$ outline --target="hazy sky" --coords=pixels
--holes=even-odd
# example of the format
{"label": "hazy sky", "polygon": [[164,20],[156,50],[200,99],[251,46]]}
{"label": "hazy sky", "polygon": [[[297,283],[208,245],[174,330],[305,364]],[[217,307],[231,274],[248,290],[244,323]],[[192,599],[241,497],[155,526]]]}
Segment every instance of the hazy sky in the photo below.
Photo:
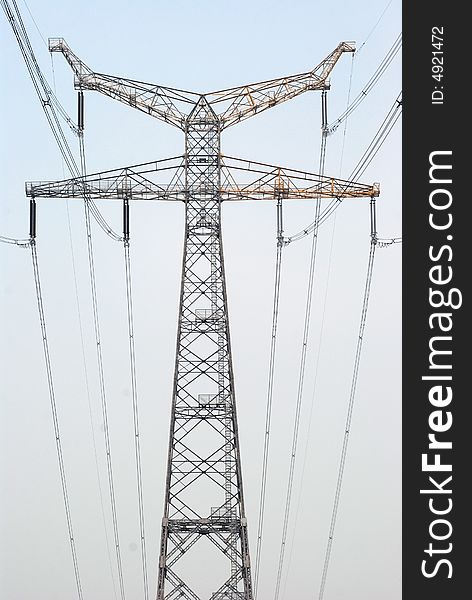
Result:
{"label": "hazy sky", "polygon": [[[28,6],[43,37],[62,37],[93,70],[195,91],[203,92],[305,71],[317,64],[343,40],[355,40],[361,50],[354,60],[345,54],[332,73],[328,121],[332,122],[345,110],[352,73],[351,100],[362,90],[401,30],[400,1],[394,0],[379,23],[386,2],[363,0],[357,2],[184,0],[72,2],[28,0]],[[7,600],[66,600],[76,595],[61,492],[29,250],[0,244],[0,482],[1,490],[0,595]],[[400,384],[401,306],[401,245],[378,250],[342,495],[324,600],[400,600],[401,399]],[[290,528],[283,578],[284,600],[317,598],[328,533],[354,359],[369,246],[368,200],[346,201],[321,230]],[[115,567],[109,565],[105,535],[112,541],[82,206],[80,200],[40,200],[38,208],[38,248],[48,332],[76,543],[85,600],[114,599]],[[184,216],[182,204],[136,203],[131,208],[131,246],[148,563],[151,597],[155,595],[174,358]],[[252,557],[254,562],[270,340],[275,249],[275,205],[271,202],[246,202],[223,205],[223,231],[245,495]],[[119,522],[127,599],[143,598],[140,560],[126,320],[123,249],[94,226],[96,271]],[[0,201],[0,235],[27,238],[28,202],[24,195],[24,181],[67,177],[10,27],[1,19],[2,94],[0,98],[2,193]],[[302,339],[310,246],[308,238],[284,248],[270,469],[259,600],[273,599],[282,527]],[[85,98],[87,170],[92,172],[183,154],[182,132],[92,91]],[[317,172],[320,142],[320,94],[313,91],[223,132],[223,154]],[[326,174],[347,177],[371,140],[401,88],[399,55],[381,80],[343,127],[327,140]],[[399,122],[361,180],[366,183],[381,182],[377,226],[381,237],[401,236],[401,139]],[[54,72],[58,97],[73,117],[77,111],[71,70],[59,54],[52,60],[23,2],[18,2],[41,68],[52,85]],[[313,204],[296,201],[285,207],[285,233],[294,234],[312,221]],[[121,206],[111,203],[100,207],[112,225],[120,230]],[[78,306],[82,322],[90,404],[85,383]],[[104,496],[104,518],[99,497],[99,480]]]}

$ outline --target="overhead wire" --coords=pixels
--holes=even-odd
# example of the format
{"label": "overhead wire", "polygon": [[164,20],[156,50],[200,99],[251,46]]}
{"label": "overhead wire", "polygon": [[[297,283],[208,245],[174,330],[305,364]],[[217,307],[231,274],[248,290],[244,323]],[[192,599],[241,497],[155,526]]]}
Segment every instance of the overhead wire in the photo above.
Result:
{"label": "overhead wire", "polygon": [[[93,201],[87,193],[85,179],[85,158],[82,131],[73,123],[49,86],[38,65],[17,5],[15,0],[13,0],[16,18],[6,0],[2,0],[2,5],[13,30],[35,89],[47,118],[49,124],[64,160],[72,176],[77,178],[81,178],[83,182],[83,192],[86,217],[87,244],[89,257],[89,267],[93,301],[94,322],[99,368],[99,375],[104,423],[108,423],[106,406],[103,402],[104,398],[104,389],[103,362],[101,351],[98,311],[91,231],[90,215],[91,213],[99,225],[108,235],[117,241],[123,241],[122,237],[118,235],[111,229]],[[56,114],[55,108],[72,130],[79,136],[80,156],[81,167],[79,169]],[[117,523],[116,502],[112,499],[112,519],[114,529],[121,597],[124,598],[124,589],[119,542],[117,535],[118,528]],[[110,442],[106,424],[105,430],[107,458],[107,465],[111,495],[114,499],[114,488],[111,461]],[[5,243],[15,243],[8,238],[5,238]],[[141,534],[142,544],[146,542]],[[140,504],[142,508],[142,493]],[[146,583],[146,598],[148,592]],[[35,21],[35,26],[40,32]]]}
{"label": "overhead wire", "polygon": [[30,246],[31,242],[31,240],[27,238],[23,239],[12,238],[6,236],[0,235],[0,242],[13,245],[16,245],[20,247],[26,248]]}
{"label": "overhead wire", "polygon": [[[83,368],[91,434],[99,499],[107,553],[114,598],[117,599],[117,592],[114,571],[113,571],[111,551],[105,512],[105,506],[102,485],[99,462],[93,415],[88,370],[86,356],[84,335],[79,296],[79,288],[77,274],[75,254],[72,232],[72,226],[68,198],[65,203],[67,219],[72,269],[74,285],[79,332],[81,347],[82,362]],[[54,91],[56,87],[53,54],[51,54],[51,65]],[[62,158],[62,168],[64,172],[64,161]]]}
{"label": "overhead wire", "polygon": [[[400,92],[396,98],[383,121],[363,154],[349,176],[348,181],[356,182],[363,174],[377,154],[385,142],[401,114],[402,110],[402,93]],[[313,231],[315,226],[319,226],[325,222],[338,207],[342,202],[342,196],[332,200],[319,216],[319,222],[315,221],[299,232],[291,236],[284,238],[284,244],[289,244],[305,237]]]}
{"label": "overhead wire", "polygon": [[314,410],[314,402],[318,376],[319,365],[321,354],[322,339],[324,331],[329,284],[331,270],[331,263],[334,246],[336,219],[336,215],[334,215],[328,262],[328,268],[326,284],[324,292],[323,305],[321,320],[318,351],[316,356],[312,396],[309,413],[305,445],[300,477],[300,487],[296,509],[293,524],[293,530],[291,543],[282,596],[284,599],[289,576],[291,566],[300,509],[303,495],[303,486],[308,456],[308,449],[313,418]]}
{"label": "overhead wire", "polygon": [[353,181],[357,181],[361,177],[383,145],[402,112],[402,91],[397,96],[373,139],[362,156],[352,173],[350,177]]}
{"label": "overhead wire", "polygon": [[140,536],[142,571],[144,596],[145,600],[148,600],[149,596],[145,526],[145,519],[143,493],[142,465],[141,460],[138,404],[135,345],[131,271],[129,232],[129,220],[128,216],[129,206],[128,201],[126,198],[124,209],[124,255],[126,287],[128,333],[129,341],[130,370],[133,414],[134,441],[138,505]]}
{"label": "overhead wire", "polygon": [[[374,264],[375,250],[377,246],[381,248],[386,247],[394,243],[400,243],[402,238],[393,238],[389,240],[378,238],[375,229],[375,222],[372,222],[371,242],[369,256],[358,341],[356,351],[344,436],[335,495],[325,556],[319,594],[319,600],[323,598],[325,589],[338,510],[345,464],[358,375],[367,310]],[[377,141],[372,142],[360,160],[353,172],[354,176],[360,177],[372,160],[384,142],[400,115],[398,110],[401,106],[401,94],[400,92],[378,131]],[[360,51],[380,22],[392,2],[389,0],[378,20],[359,49]],[[387,55],[392,57],[390,63],[399,48],[399,38],[398,37],[392,48]],[[346,119],[353,110],[345,110],[343,118]],[[370,218],[375,220],[375,205]],[[376,81],[380,78],[381,74],[379,69],[380,74]],[[386,129],[383,127],[387,122]],[[371,81],[375,79],[374,75]]]}
{"label": "overhead wire", "polygon": [[[327,553],[322,579],[322,588],[320,599],[321,600],[325,585],[339,500],[347,449],[347,444],[360,362],[360,353],[362,346],[362,338],[364,329],[371,283],[374,257],[377,241],[376,232],[371,237],[371,248],[368,267],[367,278],[360,329],[360,345],[357,350],[349,406],[346,429],[336,494]],[[359,161],[348,180],[355,180],[359,178],[366,169],[377,153],[396,122],[401,113],[401,92],[397,97],[392,107],[383,122],[373,140]],[[297,236],[299,240],[315,229],[333,213],[342,200],[338,198],[330,204],[320,217],[314,221],[311,225]],[[383,63],[369,83],[372,83],[362,96],[364,96],[378,80],[393,59],[400,47],[400,36],[394,44]],[[363,98],[357,99],[349,106],[349,94],[348,97],[348,108],[337,122],[337,126],[345,120],[345,125],[343,139],[343,151],[347,123],[347,119]],[[392,240],[381,241],[380,248],[392,244]],[[285,239],[285,244],[295,241],[295,236]],[[329,128],[325,128],[326,136],[330,133]],[[278,580],[281,575],[279,562]],[[351,68],[350,85],[352,80],[352,70]],[[293,551],[293,539],[291,549]]]}
{"label": "overhead wire", "polygon": [[[303,333],[298,382],[297,397],[295,411],[289,471],[285,504],[282,533],[277,572],[274,600],[278,600],[280,593],[286,543],[291,506],[297,449],[302,403],[309,332],[310,326],[313,290],[318,243],[318,228],[321,206],[321,197],[315,198],[315,217],[310,256],[308,283],[304,319]],[[323,89],[321,100],[322,113],[321,142],[320,147],[319,170],[321,177],[324,173],[326,153],[327,94]]]}
{"label": "overhead wire", "polygon": [[379,238],[377,239],[377,243],[379,248],[385,248],[390,246],[394,244],[398,244],[403,242],[401,237],[395,237],[393,238]]}
{"label": "overhead wire", "polygon": [[[371,242],[360,326],[353,373],[347,416],[336,489],[325,558],[320,589],[319,600],[323,598],[327,577],[341,490],[351,422],[356,390],[362,347],[362,343],[365,326],[373,270],[375,251],[378,241],[377,234],[375,230],[375,211],[372,223],[374,228],[371,237]],[[355,181],[362,175],[384,143],[388,135],[400,116],[402,102],[400,92],[371,142],[354,169],[349,179]],[[337,204],[331,204],[319,220],[310,226],[319,225],[330,216],[340,203],[340,198]],[[393,239],[400,242],[402,238],[394,238],[385,240],[381,237],[380,248],[391,244]]]}
{"label": "overhead wire", "polygon": [[[74,535],[67,482],[57,408],[47,333],[38,262],[35,240],[32,235],[29,240],[17,240],[13,238],[2,237],[3,242],[31,248],[34,278],[40,325],[42,335],[43,349],[55,439],[65,514],[77,593],[79,600],[83,600],[83,595],[78,558]],[[2,7],[13,30],[32,80],[35,89],[40,100],[48,121],[55,136],[59,135],[53,126],[57,118],[56,114],[50,115],[45,106],[52,106],[43,98],[40,86],[45,84],[38,67],[35,71],[37,64],[31,57],[32,50],[17,4],[12,0],[17,16],[16,18],[10,6],[6,0],[2,0]]]}
{"label": "overhead wire", "polygon": [[[83,192],[87,251],[92,302],[93,319],[96,353],[99,381],[99,386],[105,445],[108,482],[115,550],[120,594],[121,600],[125,600],[125,593],[120,541],[115,490],[112,455],[108,417],[108,409],[103,359],[97,291],[94,256],[89,200],[84,188]],[[79,137],[79,146],[81,169],[81,175],[85,180],[86,174],[86,167],[83,131],[81,131]]]}
{"label": "overhead wire", "polygon": [[361,45],[357,51],[357,55],[361,51],[374,32],[375,31],[382,20],[391,4],[392,4],[393,0],[389,0],[387,4],[385,6],[383,10],[378,19],[369,32]]}
{"label": "overhead wire", "polygon": [[[63,130],[58,114],[62,117],[74,133],[78,135],[79,130],[60,103],[49,85],[38,64],[18,7],[16,0],[12,0],[14,11],[7,0],[1,0],[2,7],[12,28],[35,90],[55,140],[72,177],[76,178],[80,177],[80,171]],[[115,241],[123,241],[121,236],[117,235],[108,224],[91,198],[89,196],[90,208],[92,215],[104,232]],[[84,191],[86,191],[86,185],[83,181]]]}
{"label": "overhead wire", "polygon": [[270,438],[273,395],[274,387],[275,365],[279,308],[281,275],[283,243],[282,242],[283,231],[282,226],[282,200],[279,194],[277,201],[277,241],[275,267],[273,302],[271,336],[266,406],[264,432],[264,440],[259,508],[257,531],[257,538],[254,583],[254,592],[255,598],[257,598],[260,570],[266,495]]}
{"label": "overhead wire", "polygon": [[26,8],[35,27],[46,48],[48,47],[47,41],[46,40],[38,26],[26,0],[22,0]]}
{"label": "overhead wire", "polygon": [[[344,120],[344,126],[343,131],[341,151],[339,169],[339,177],[342,177],[344,156],[346,142],[346,138],[348,121],[348,114]],[[352,55],[351,65],[348,88],[346,105],[349,107],[352,87],[353,76],[354,72],[355,58],[355,54]]]}
{"label": "overhead wire", "polygon": [[[330,525],[319,595],[319,600],[323,599],[326,583],[341,492],[345,464],[346,460],[349,436],[358,378],[364,332],[374,264],[375,250],[379,241],[379,247],[385,247],[394,243],[400,243],[402,238],[378,239],[375,227],[375,202],[372,198],[371,218],[372,224],[371,241],[359,332],[354,365],[346,422],[334,501]],[[400,92],[378,130],[376,135],[362,156],[348,180],[355,181],[360,178],[384,143],[388,135],[400,116],[402,101]],[[337,204],[332,203],[319,220],[309,227],[318,226],[338,207],[340,200]]]}
{"label": "overhead wire", "polygon": [[328,540],[325,555],[319,593],[319,600],[323,599],[325,590],[338,511],[341,493],[349,439],[353,411],[356,394],[363,342],[372,281],[374,262],[377,239],[375,220],[375,198],[371,199],[371,238],[367,270],[358,336],[348,405],[340,460],[328,536]]}
{"label": "overhead wire", "polygon": [[64,460],[55,393],[47,332],[38,261],[35,241],[33,237],[30,241],[36,294],[40,324],[43,346],[43,351],[45,363],[48,386],[55,440],[60,476],[64,507],[66,518],[69,541],[72,557],[73,567],[78,599],[83,600],[83,593],[80,574],[77,552],[74,535],[67,482]]}
{"label": "overhead wire", "polygon": [[358,107],[365,99],[369,93],[387,70],[400,50],[402,43],[402,34],[400,33],[374,73],[365,86],[343,113],[332,123],[327,126],[327,135],[331,135],[338,129],[339,125],[347,119]]}
{"label": "overhead wire", "polygon": [[[57,115],[56,110],[74,132],[78,133],[79,131],[65,111],[47,82],[38,64],[16,1],[12,0],[16,17],[6,0],[2,0],[2,6],[11,25],[27,67],[29,74],[54,137],[61,152],[63,158],[72,176],[80,177],[80,172]],[[116,239],[121,239],[109,227],[92,201],[92,211],[97,221],[104,231]],[[43,38],[30,11],[27,7],[38,31]]]}
{"label": "overhead wire", "polygon": [[[336,229],[336,212],[333,219],[327,268],[327,274],[324,295],[318,346],[315,363],[313,390],[312,391],[306,438],[303,457],[300,479],[300,488],[295,512],[292,539],[290,547],[287,567],[282,596],[284,598],[291,565],[298,522],[300,508],[303,489],[303,485],[307,461],[308,451],[314,408],[314,404],[318,378],[318,373],[323,337],[328,294],[335,235]],[[346,118],[344,122],[343,137],[340,160],[339,171],[341,177],[342,169],[347,129],[348,119]],[[352,86],[354,67],[354,55],[352,56],[346,103],[349,107]]]}
{"label": "overhead wire", "polygon": [[[402,96],[401,91],[389,111],[382,124],[376,133],[371,143],[361,158],[349,177],[349,180],[356,181],[366,169],[382,146],[385,140],[401,114]],[[298,241],[308,235],[313,231],[314,223],[311,224],[299,232],[285,238],[283,243],[288,244],[294,241]],[[320,216],[320,224],[325,221],[342,202],[341,197],[331,201],[323,211]],[[392,48],[396,55],[399,49],[400,34],[386,56],[392,56]],[[347,119],[354,110],[349,108],[343,114],[342,122],[341,117],[338,119],[339,124]],[[358,106],[357,99],[352,104]],[[385,57],[384,59],[381,64],[385,63]],[[379,80],[377,76],[375,82]],[[383,128],[387,124],[386,129]],[[376,76],[374,75],[371,80]]]}
{"label": "overhead wire", "polygon": [[68,202],[66,200],[66,207],[72,266],[78,322],[81,345],[82,360],[84,375],[89,417],[97,480],[99,498],[107,552],[114,597],[117,598],[117,593],[114,573],[112,563],[111,552],[105,513],[104,501],[100,471],[98,457],[98,453],[94,427],[91,397],[88,370],[85,351],[85,344],[83,327],[79,296],[79,290],[77,276],[75,256],[72,235],[72,227]]}
{"label": "overhead wire", "polygon": [[[149,591],[147,567],[145,524],[139,426],[136,367],[136,358],[134,338],[134,325],[129,234],[128,203],[126,199],[126,208],[124,214],[124,233],[123,237],[125,270],[129,348],[133,417],[135,457],[139,521],[143,587],[145,600],[149,599]],[[105,427],[105,438],[107,454],[107,465],[109,476],[110,498],[112,505],[113,526],[121,595],[124,600],[124,587],[116,505],[114,490],[110,440],[108,427],[106,394],[102,352],[101,348],[98,303],[94,262],[89,200],[84,191],[84,204],[90,277],[94,317],[94,323],[100,384],[100,390]],[[85,145],[83,129],[81,129],[79,136],[79,149],[81,164],[81,173],[84,180],[87,174],[86,168]]]}
{"label": "overhead wire", "polygon": [[[77,128],[59,101],[48,83],[39,66],[18,6],[16,0],[12,0],[12,2],[16,16],[11,9],[7,0],[2,0],[2,5],[13,30],[32,80],[34,86],[42,104],[44,109],[50,106],[51,112],[45,111],[54,121],[58,118],[53,109],[55,108],[64,120],[73,131],[77,132]],[[57,133],[62,137],[62,130],[59,126]]]}

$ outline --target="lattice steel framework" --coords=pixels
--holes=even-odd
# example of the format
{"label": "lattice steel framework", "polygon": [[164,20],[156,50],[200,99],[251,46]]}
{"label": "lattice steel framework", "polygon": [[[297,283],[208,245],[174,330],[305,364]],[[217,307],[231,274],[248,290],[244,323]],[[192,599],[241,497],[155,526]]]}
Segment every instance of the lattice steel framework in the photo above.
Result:
{"label": "lattice steel framework", "polygon": [[[222,156],[220,149],[220,133],[227,127],[307,91],[328,89],[328,76],[342,53],[355,51],[352,44],[343,42],[313,70],[306,73],[207,94],[198,94],[92,72],[69,48],[61,38],[49,42],[50,51],[62,52],[75,73],[75,88],[96,90],[182,129],[185,134],[185,155],[178,157],[57,182],[34,182],[25,184],[27,195],[33,197],[83,197],[87,200],[120,198],[125,200],[152,199],[184,201],[186,210],[185,236],[173,395],[171,412],[164,514],[162,524],[157,589],[157,600],[202,600],[187,580],[189,569],[179,567],[193,553],[205,570],[204,580],[212,585],[211,600],[253,600],[247,525],[245,514],[228,317],[221,228],[221,204],[223,200],[370,197],[379,195],[378,187]],[[204,538],[228,561],[223,571],[204,559],[205,551],[200,548]],[[245,183],[237,182],[240,177],[248,179]],[[155,181],[156,177],[168,182]]]}

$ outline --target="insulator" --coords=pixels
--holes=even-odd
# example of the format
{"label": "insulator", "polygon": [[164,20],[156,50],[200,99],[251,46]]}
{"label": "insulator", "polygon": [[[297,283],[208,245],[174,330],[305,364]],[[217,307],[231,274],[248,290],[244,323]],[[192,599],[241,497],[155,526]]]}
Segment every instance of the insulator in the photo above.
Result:
{"label": "insulator", "polygon": [[376,211],[376,204],[375,197],[373,196],[371,197],[370,208],[370,212],[371,232],[371,236],[375,238],[377,235]]}
{"label": "insulator", "polygon": [[277,238],[280,244],[283,238],[283,213],[282,200],[282,196],[280,193],[277,198]]}
{"label": "insulator", "polygon": [[123,233],[125,241],[129,241],[129,203],[127,198],[125,198],[123,204]]}
{"label": "insulator", "polygon": [[327,91],[323,90],[321,99],[322,111],[322,131],[326,130],[327,126],[328,119],[327,108]]}
{"label": "insulator", "polygon": [[82,91],[78,91],[78,127],[80,131],[83,131],[84,127],[84,96]]}
{"label": "insulator", "polygon": [[34,197],[32,197],[30,201],[30,223],[29,234],[31,239],[35,239],[36,237],[36,203]]}

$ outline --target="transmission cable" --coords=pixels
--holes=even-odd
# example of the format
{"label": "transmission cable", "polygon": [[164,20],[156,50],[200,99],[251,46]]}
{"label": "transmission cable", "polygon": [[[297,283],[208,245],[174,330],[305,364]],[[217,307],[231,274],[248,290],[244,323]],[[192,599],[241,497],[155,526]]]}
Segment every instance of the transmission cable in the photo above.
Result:
{"label": "transmission cable", "polygon": [[[1,0],[2,7],[12,28],[32,82],[51,130],[61,153],[72,177],[76,178],[80,177],[80,171],[63,130],[57,112],[64,119],[75,134],[79,132],[77,127],[60,104],[42,72],[37,61],[19,10],[16,1],[12,0],[16,16],[10,6],[8,0]],[[115,233],[111,227],[107,224],[93,200],[89,197],[91,211],[95,219],[105,233],[116,241],[122,241],[121,237]],[[86,190],[85,182],[83,182],[84,190]]]}
{"label": "transmission cable", "polygon": [[[2,6],[11,25],[27,67],[32,82],[53,134],[63,157],[72,175],[77,175],[79,171],[73,155],[68,144],[55,110],[55,107],[73,131],[77,134],[77,129],[63,108],[58,101],[56,96],[49,86],[38,65],[23,22],[17,3],[13,0],[16,18],[7,1],[2,0]],[[26,241],[18,240],[13,241],[8,238],[2,241],[24,245]],[[27,5],[26,6],[41,37],[45,41]],[[102,516],[104,519],[103,505],[99,480],[99,488],[102,505]],[[79,313],[82,344],[83,350],[83,337]],[[92,427],[92,434],[96,456],[96,450],[95,441]],[[87,393],[90,401],[87,381],[86,380]],[[108,541],[107,537],[107,546],[109,555]],[[76,297],[77,295],[77,281],[76,286]],[[97,215],[99,221],[101,215]],[[75,276],[75,264],[74,266],[74,278]],[[107,536],[105,523],[105,535]],[[112,579],[114,583],[112,571]]]}
{"label": "transmission cable", "polygon": [[[101,339],[96,280],[89,200],[84,188],[83,192],[88,262],[92,301],[93,317],[97,364],[98,369],[101,406],[104,431],[107,470],[109,491],[117,567],[121,600],[125,600],[125,594],[117,513],[114,481],[113,466],[108,419],[108,411]],[[86,176],[86,168],[83,132],[81,130],[79,138],[81,169],[81,175],[84,180]]]}
{"label": "transmission cable", "polygon": [[143,486],[140,444],[139,421],[136,367],[136,361],[132,294],[131,264],[130,257],[129,228],[129,205],[126,198],[124,212],[124,250],[125,268],[128,328],[131,382],[133,414],[135,456],[139,518],[142,568],[144,594],[145,600],[148,600],[149,594],[145,529],[145,520],[143,496]]}
{"label": "transmission cable", "polygon": [[[366,150],[354,168],[349,178],[349,182],[356,182],[361,177],[383,145],[401,114],[402,110],[402,93],[400,92]],[[332,200],[320,215],[319,222],[313,222],[303,230],[291,236],[284,238],[284,244],[289,244],[292,242],[297,241],[307,236],[313,231],[315,227],[324,223],[338,207],[342,202],[342,196]]]}
{"label": "transmission cable", "polygon": [[319,600],[323,599],[330,559],[337,516],[338,512],[349,439],[353,411],[356,393],[360,362],[369,300],[370,296],[375,254],[377,242],[375,227],[375,208],[374,199],[372,199],[371,208],[372,229],[367,271],[358,337],[348,405],[342,448],[332,512],[324,563],[319,593]]}
{"label": "transmission cable", "polygon": [[106,520],[103,494],[98,455],[96,438],[94,428],[92,405],[87,364],[86,356],[84,335],[80,305],[79,294],[74,246],[72,236],[72,228],[68,200],[66,200],[66,207],[72,267],[79,332],[81,344],[81,350],[87,400],[92,441],[95,462],[95,466],[101,510],[108,560],[113,588],[114,597],[117,598],[117,593],[114,573],[112,564],[112,560]]}
{"label": "transmission cable", "polygon": [[282,216],[282,200],[279,194],[277,201],[277,242],[274,285],[270,353],[267,392],[262,470],[258,520],[254,586],[254,594],[256,599],[258,589],[262,544],[267,480],[272,407],[274,383],[278,320],[282,258],[283,243]]}
{"label": "transmission cable", "polygon": [[38,26],[30,9],[26,0],[22,0],[26,8],[35,27],[46,48],[48,47],[47,41],[46,40]]}
{"label": "transmission cable", "polygon": [[[361,158],[350,176],[349,180],[355,181],[361,176],[375,156],[393,127],[401,113],[401,93],[400,93],[387,115],[374,138]],[[321,216],[319,215],[311,225],[299,235],[302,237],[313,231],[314,236],[319,227],[334,211],[341,202],[341,198],[338,198],[331,203]],[[277,600],[280,585],[281,571],[281,563],[283,563],[283,551],[284,541],[283,539],[279,564],[279,571],[277,577],[277,583],[275,600]],[[287,513],[289,510],[291,490],[291,485],[289,482],[289,492],[287,496],[286,513],[284,520],[284,531],[288,526],[288,520]],[[376,237],[372,236],[372,242],[373,250],[371,250],[372,256],[372,265],[373,263],[373,254],[375,250],[376,241]],[[292,448],[292,454],[291,467],[294,461],[294,448],[296,451],[296,442]],[[298,428],[296,424],[294,432],[298,436]],[[299,420],[299,409],[297,400],[297,412]],[[368,286],[370,291],[370,280],[368,277]],[[291,477],[293,480],[293,469],[291,468]],[[293,242],[294,236],[288,240]]]}
{"label": "transmission cable", "polygon": [[[67,219],[73,278],[79,331],[84,378],[85,387],[87,399],[89,418],[97,481],[98,492],[99,496],[108,562],[113,589],[113,594],[116,600],[117,596],[115,577],[113,569],[109,538],[105,512],[105,507],[100,470],[94,424],[88,371],[83,327],[79,296],[79,288],[77,276],[75,253],[72,232],[71,218],[69,208],[69,198],[65,201]],[[53,55],[51,52],[51,59],[52,75],[54,90],[56,93],[56,86]],[[62,160],[62,169],[64,174],[64,160]],[[39,34],[43,37],[41,33],[38,28]]]}
{"label": "transmission cable", "polygon": [[394,244],[398,244],[402,243],[402,237],[395,237],[393,238],[378,238],[377,240],[377,244],[379,248],[385,248],[390,246]]}
{"label": "transmission cable", "polygon": [[35,241],[33,237],[30,241],[35,285],[39,317],[43,344],[43,349],[48,385],[54,432],[60,475],[63,499],[67,524],[67,527],[71,551],[78,598],[83,600],[83,595],[77,553],[74,536],[65,468],[60,431],[52,372],[43,301],[41,287],[38,260]]}
{"label": "transmission cable", "polygon": [[[282,575],[289,518],[290,513],[298,438],[303,394],[306,360],[312,303],[313,289],[318,241],[318,225],[320,221],[321,198],[319,195],[315,200],[315,217],[311,248],[307,295],[306,300],[302,346],[299,373],[297,396],[292,441],[291,453],[286,498],[281,542],[274,600],[278,600],[280,592],[281,579]],[[325,89],[322,93],[322,132],[319,165],[319,172],[323,177],[325,165],[326,147],[327,97]]]}
{"label": "transmission cable", "polygon": [[367,96],[368,94],[386,71],[401,48],[402,42],[402,34],[400,33],[391,47],[372,76],[362,90],[340,116],[332,123],[327,126],[327,134],[330,135],[336,131],[341,123],[347,119],[352,112],[354,112]]}
{"label": "transmission cable", "polygon": [[389,110],[376,135],[366,150],[353,171],[350,177],[353,181],[357,181],[363,174],[384,143],[401,114],[402,110],[402,92],[400,92]]}
{"label": "transmission cable", "polygon": [[[293,534],[289,553],[287,569],[282,595],[284,598],[290,569],[292,562],[292,558],[300,508],[303,488],[303,484],[307,461],[308,449],[314,408],[315,394],[317,386],[319,365],[320,360],[324,329],[332,260],[336,227],[336,214],[334,214],[331,234],[329,255],[328,258],[326,283],[324,293],[319,340],[315,364],[313,389],[312,391],[306,438],[300,479],[301,483],[298,498],[294,519]],[[347,129],[348,119],[344,120],[343,137],[339,168],[339,174],[342,175],[342,170]],[[349,107],[350,101],[354,68],[354,54],[352,58],[346,102]]]}
{"label": "transmission cable", "polygon": [[[344,126],[343,130],[341,151],[339,169],[339,177],[342,177],[344,156],[345,149],[346,143],[346,138],[348,122],[348,115],[344,121]],[[350,74],[349,77],[349,82],[347,95],[347,99],[346,103],[347,107],[350,105],[350,101],[355,61],[354,62],[355,54],[352,55]],[[334,235],[334,228],[333,230],[333,237]]]}
{"label": "transmission cable", "polygon": [[357,52],[358,55],[359,53],[366,44],[369,39],[380,23],[393,1],[394,0],[389,0],[389,1],[384,8],[378,19],[374,25],[369,32],[364,41],[359,48]]}
{"label": "transmission cable", "polygon": [[303,483],[305,475],[308,453],[308,449],[313,418],[315,393],[317,385],[319,365],[321,354],[322,339],[324,331],[329,285],[331,270],[331,266],[334,244],[336,225],[336,213],[333,219],[333,225],[331,235],[330,248],[328,262],[327,277],[324,295],[318,348],[315,365],[314,376],[314,380],[307,430],[301,470],[300,481],[301,482],[294,519],[293,532],[290,548],[282,596],[284,599],[290,570],[292,562],[292,557],[295,543],[295,539],[303,490]]}
{"label": "transmission cable", "polygon": [[1,235],[0,236],[0,242],[26,248],[30,246],[32,240],[28,239],[20,239],[12,238]]}

